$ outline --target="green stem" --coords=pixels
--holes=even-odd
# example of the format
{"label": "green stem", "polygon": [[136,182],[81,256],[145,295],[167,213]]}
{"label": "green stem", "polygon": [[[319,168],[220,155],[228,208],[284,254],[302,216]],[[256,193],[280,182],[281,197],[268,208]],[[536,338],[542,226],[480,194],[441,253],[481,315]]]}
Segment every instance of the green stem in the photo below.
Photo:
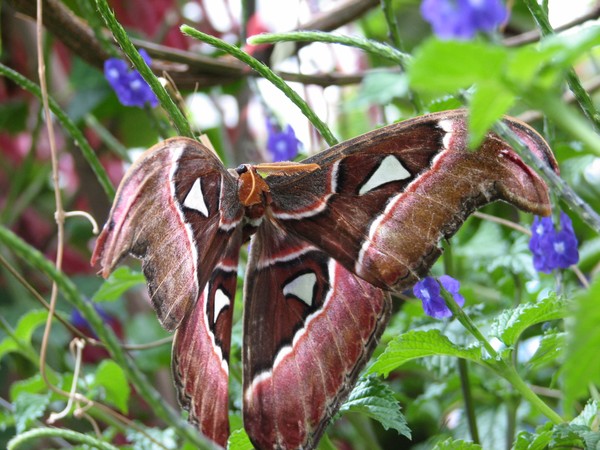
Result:
{"label": "green stem", "polygon": [[[475,414],[475,405],[473,399],[471,386],[468,374],[468,361],[462,358],[457,358],[459,374],[464,401],[464,408],[466,412],[467,421],[472,440],[476,443],[480,442],[479,438],[477,422]],[[444,271],[447,275],[454,276],[453,258],[452,253],[452,246],[446,241],[443,246],[444,251],[443,258]]]}
{"label": "green stem", "polygon": [[510,450],[513,448],[512,444],[515,438],[516,427],[517,419],[517,412],[520,402],[520,398],[511,391],[505,402],[506,404],[507,422],[505,435],[506,437],[506,450]]}
{"label": "green stem", "polygon": [[440,287],[440,292],[446,304],[454,316],[467,330],[470,334],[474,336],[487,352],[492,360],[500,360],[499,356],[495,349],[491,345],[468,315],[464,311],[455,301],[451,294],[444,288],[442,284],[438,282]]}
{"label": "green stem", "polygon": [[[95,153],[77,126],[60,107],[52,97],[48,98],[50,109],[66,131],[74,140],[81,150],[83,155],[95,174],[100,184],[109,198],[112,200],[115,194],[115,190],[106,172],[97,157]],[[0,64],[0,74],[9,78],[26,90],[34,95],[41,100],[41,91],[39,86],[17,72],[1,63]]]}
{"label": "green stem", "polygon": [[166,404],[163,397],[154,389],[145,376],[134,363],[132,359],[126,356],[118,339],[110,327],[106,326],[91,302],[85,300],[74,284],[62,271],[58,271],[52,262],[36,249],[32,247],[4,226],[0,226],[0,242],[9,248],[18,256],[35,268],[45,274],[56,283],[64,298],[74,307],[80,311],[100,339],[106,346],[116,363],[124,369],[129,379],[154,413],[169,425],[176,428],[178,434],[189,440],[199,449],[212,448],[207,439],[203,437],[175,411]]}
{"label": "green stem", "polygon": [[[399,27],[394,12],[392,0],[381,0],[382,11],[383,11],[387,24],[391,41],[395,48],[404,54],[404,47],[399,32]],[[420,98],[413,90],[409,90],[408,93],[409,98],[413,105],[417,114],[422,114],[424,110],[424,106]],[[407,56],[405,61],[399,64],[402,70],[406,72],[408,63],[410,59],[410,55],[405,55]]]}
{"label": "green stem", "polygon": [[303,99],[280,77],[264,64],[241,50],[237,47],[230,45],[219,39],[201,32],[187,25],[183,25],[180,29],[184,34],[209,44],[225,52],[246,64],[255,71],[270,82],[284,93],[301,111],[319,132],[330,146],[334,145],[338,142],[325,123],[317,116]]}
{"label": "green stem", "polygon": [[286,42],[290,41],[297,42],[321,42],[339,44],[357,48],[399,64],[401,67],[405,67],[411,60],[411,56],[396,49],[386,44],[376,41],[359,37],[354,37],[335,35],[330,33],[315,31],[299,31],[297,32],[262,34],[253,36],[248,39],[249,43],[253,44]]}
{"label": "green stem", "polygon": [[466,329],[472,334],[488,353],[490,357],[484,360],[485,365],[510,382],[514,389],[518,391],[523,397],[526,400],[555,424],[560,424],[564,422],[562,418],[536,395],[523,380],[512,365],[510,365],[500,356],[466,313],[458,305],[450,293],[440,284],[440,290],[446,304],[453,314]]}
{"label": "green stem", "polygon": [[345,417],[352,425],[360,437],[361,442],[355,442],[357,448],[367,448],[373,450],[381,450],[381,447],[373,431],[371,423],[367,417],[363,415],[350,413],[345,415]]}
{"label": "green stem", "polygon": [[544,111],[544,114],[560,127],[582,142],[593,152],[600,157],[600,139],[597,133],[586,124],[585,119],[572,108],[564,104],[564,102],[558,98],[541,92],[537,92],[535,91],[528,91],[528,99],[532,107]]}
{"label": "green stem", "polygon": [[60,438],[86,445],[103,450],[118,450],[118,448],[109,443],[100,440],[92,436],[63,428],[36,428],[17,435],[10,440],[7,445],[7,450],[15,450],[19,447],[31,441],[46,438]]}
{"label": "green stem", "polygon": [[192,138],[195,137],[186,118],[146,63],[130,40],[125,30],[117,20],[107,4],[106,0],[96,0],[96,5],[106,24],[121,48],[151,88],[159,100],[180,135]]}
{"label": "green stem", "polygon": [[398,25],[396,18],[394,14],[392,2],[391,0],[381,0],[381,4],[382,10],[388,26],[388,31],[389,37],[391,41],[395,48],[401,50],[402,48],[402,41],[399,34]]}
{"label": "green stem", "polygon": [[468,365],[466,360],[462,358],[458,358],[458,364],[459,374],[461,382],[461,386],[464,399],[464,403],[469,430],[472,439],[474,443],[478,444],[480,443],[477,423],[475,415],[475,406],[473,400],[469,377],[468,374]]}
{"label": "green stem", "polygon": [[541,413],[557,425],[561,424],[565,422],[559,414],[558,414],[536,395],[524,381],[517,372],[515,368],[503,362],[502,372],[499,372],[506,380],[510,382],[514,389],[522,395],[522,397],[537,409]]}
{"label": "green stem", "polygon": [[[600,131],[600,117],[590,96],[584,88],[574,70],[572,68],[567,74],[567,81],[570,89],[573,93],[575,98],[586,116],[594,125],[596,131]],[[534,18],[543,37],[555,34],[555,33],[549,21],[547,13],[539,4],[537,0],[525,0],[524,2]],[[556,112],[562,112],[562,108]]]}
{"label": "green stem", "polygon": [[7,336],[14,341],[18,348],[20,353],[28,359],[34,366],[39,367],[39,358],[33,347],[30,342],[27,342],[19,338],[4,317],[0,316],[0,330],[4,331]]}
{"label": "green stem", "polygon": [[[540,160],[529,149],[509,128],[504,122],[499,122],[494,126],[494,131],[514,149],[523,159],[528,164],[538,169],[544,176],[550,185],[553,191],[558,193],[569,207],[578,214],[581,219],[597,232],[600,233],[600,215],[591,208],[590,205],[580,198],[569,185],[544,162]],[[566,109],[562,105],[561,109]]]}

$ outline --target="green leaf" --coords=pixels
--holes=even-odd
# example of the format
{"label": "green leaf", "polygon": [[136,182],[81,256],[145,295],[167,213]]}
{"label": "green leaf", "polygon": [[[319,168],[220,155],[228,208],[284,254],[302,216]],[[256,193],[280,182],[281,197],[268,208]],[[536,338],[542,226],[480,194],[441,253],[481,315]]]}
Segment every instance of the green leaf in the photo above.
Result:
{"label": "green leaf", "polygon": [[35,394],[24,392],[16,398],[14,404],[15,408],[14,413],[16,429],[18,434],[28,429],[33,422],[43,416],[44,413],[50,401],[50,393],[43,394]]}
{"label": "green leaf", "polygon": [[[364,78],[361,84],[361,88],[357,96],[347,105],[347,108],[367,107],[372,104],[387,105],[396,98],[402,98],[406,95],[408,88],[408,82],[405,74],[401,73],[392,73],[379,71],[375,71],[367,74]],[[381,86],[387,86],[383,90]]]}
{"label": "green leaf", "polygon": [[93,383],[91,385],[92,388],[103,388],[105,395],[104,400],[114,405],[122,412],[126,414],[128,411],[128,402],[130,394],[130,388],[124,372],[122,368],[112,360],[104,360],[99,366],[96,372]]}
{"label": "green leaf", "polygon": [[[39,372],[31,377],[21,380],[16,381],[10,385],[10,397],[13,402],[21,395],[25,393],[35,394],[47,392],[48,387]],[[47,374],[49,381],[54,385],[59,385],[60,380],[54,372],[48,370]]]}
{"label": "green leaf", "polygon": [[548,445],[552,439],[552,429],[547,429],[537,433],[523,432],[518,434],[514,447],[514,450],[544,450],[548,448]]}
{"label": "green leaf", "polygon": [[254,448],[248,436],[243,428],[241,428],[231,433],[229,437],[228,441],[227,450],[253,450]]}
{"label": "green leaf", "polygon": [[600,26],[591,26],[582,29],[575,33],[551,35],[543,39],[540,43],[540,51],[545,55],[548,62],[557,69],[565,69],[570,68],[577,59],[590,50],[600,44]]}
{"label": "green leaf", "polygon": [[586,291],[582,291],[576,298],[576,307],[573,324],[567,349],[567,355],[563,366],[565,405],[570,408],[578,398],[587,397],[587,391],[590,384],[600,385],[600,358],[598,358],[598,350],[600,346],[600,305],[597,301],[600,297],[600,276],[596,276],[591,285]]}
{"label": "green leaf", "polygon": [[470,442],[466,442],[462,440],[453,440],[451,437],[441,442],[438,442],[432,450],[478,450],[483,449],[481,445]]}
{"label": "green leaf", "polygon": [[122,266],[113,272],[109,277],[100,287],[91,300],[98,302],[107,301],[114,301],[120,298],[122,294],[131,288],[140,284],[144,284],[146,281],[142,273],[132,270],[126,266]]}
{"label": "green leaf", "polygon": [[560,424],[555,426],[554,425],[552,439],[549,445],[550,448],[570,448],[574,447],[579,448],[583,448],[583,438],[582,436],[590,431],[589,427],[580,425]]}
{"label": "green leaf", "polygon": [[437,93],[446,93],[468,88],[478,82],[490,82],[494,76],[502,73],[502,68],[507,60],[508,54],[504,48],[487,44],[482,42],[448,41],[440,41],[434,39],[426,41],[415,53],[414,59],[408,68],[409,81],[414,89],[426,92]]}
{"label": "green leaf", "polygon": [[6,101],[6,98],[0,105],[0,130],[6,131],[10,133],[17,133],[23,131],[26,127],[26,122],[28,111],[28,104],[23,101]]}
{"label": "green leaf", "polygon": [[481,362],[482,358],[481,348],[477,347],[464,348],[453,343],[437,329],[427,330],[410,331],[395,338],[389,343],[384,352],[369,369],[367,373],[376,373],[386,376],[393,370],[405,363],[413,359],[421,358],[426,356],[443,355],[463,358],[477,362]]}
{"label": "green leaf", "polygon": [[569,423],[573,425],[578,425],[585,426],[590,428],[596,426],[595,423],[598,418],[599,408],[598,402],[595,400],[590,400],[586,405],[579,415]]}
{"label": "green leaf", "polygon": [[469,146],[472,148],[477,148],[484,138],[486,134],[493,124],[503,116],[513,104],[515,100],[515,95],[509,91],[500,83],[493,79],[488,82],[483,81],[478,84],[470,100],[469,111]]}
{"label": "green leaf", "polygon": [[503,341],[505,345],[510,346],[514,345],[523,331],[534,324],[563,318],[567,315],[567,311],[564,301],[559,298],[553,293],[539,302],[522,304],[510,310],[506,310],[496,318],[492,325],[491,333]]}
{"label": "green leaf", "polygon": [[599,450],[600,448],[600,432],[596,432],[588,431],[590,432],[582,433],[581,437],[582,437],[585,443],[585,449],[590,450]]}
{"label": "green leaf", "polygon": [[564,351],[566,344],[567,333],[556,331],[558,330],[550,330],[541,337],[539,346],[532,358],[526,363],[533,368],[537,368],[543,365],[556,360],[559,355]]}
{"label": "green leaf", "polygon": [[[175,430],[171,428],[161,429],[157,428],[143,427],[145,432],[165,448],[171,450],[179,449],[177,437]],[[126,438],[133,443],[132,449],[137,450],[144,450],[157,448],[155,443],[144,434],[130,428],[127,428]]]}
{"label": "green leaf", "polygon": [[447,95],[445,96],[436,98],[432,102],[428,104],[427,108],[427,112],[439,112],[448,110],[453,109],[458,109],[464,106],[462,103],[456,96]]}
{"label": "green leaf", "polygon": [[48,312],[45,310],[34,310],[25,314],[20,318],[14,331],[14,338],[10,336],[4,338],[0,344],[0,360],[6,353],[13,352],[25,351],[25,347],[30,346],[31,342],[31,338],[34,332],[38,327],[46,322]]}
{"label": "green leaf", "polygon": [[379,422],[386,430],[391,428],[410,439],[411,433],[404,417],[400,410],[399,402],[395,399],[393,391],[378,378],[370,376],[361,378],[356,385],[347,400],[340,409],[340,412],[359,412]]}
{"label": "green leaf", "polygon": [[14,426],[15,424],[15,419],[13,413],[3,408],[1,409],[0,410],[0,432],[4,432],[7,429]]}
{"label": "green leaf", "polygon": [[600,27],[589,27],[588,29],[575,33],[548,36],[539,43],[526,46],[512,51],[505,72],[505,77],[513,85],[526,92],[529,86],[548,88],[556,84],[563,71],[570,68],[574,62],[586,52],[600,43]]}

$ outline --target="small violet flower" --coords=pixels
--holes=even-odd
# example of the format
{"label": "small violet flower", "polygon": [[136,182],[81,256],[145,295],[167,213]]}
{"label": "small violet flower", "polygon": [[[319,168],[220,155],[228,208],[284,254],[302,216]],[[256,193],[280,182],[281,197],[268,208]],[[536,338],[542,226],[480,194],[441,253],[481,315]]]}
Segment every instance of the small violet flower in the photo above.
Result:
{"label": "small violet flower", "polygon": [[[438,282],[434,277],[426,277],[415,284],[413,288],[414,295],[422,301],[424,310],[426,314],[434,318],[439,319],[450,317],[452,314],[444,302]],[[451,293],[457,304],[462,307],[465,303],[465,299],[459,292],[460,285],[459,281],[447,275],[439,276],[439,281],[446,290]]]}
{"label": "small violet flower", "polygon": [[533,255],[534,268],[539,272],[549,273],[558,268],[567,268],[579,261],[578,244],[573,228],[571,220],[567,214],[561,211],[560,218],[561,229],[558,232],[555,228],[551,217],[535,217],[532,227],[532,236],[529,243],[529,247]]}
{"label": "small violet flower", "polygon": [[[130,69],[127,63],[123,60],[115,58],[110,58],[105,61],[104,66],[104,73],[105,77],[115,92],[120,102],[126,106],[134,106],[143,108],[148,102],[152,108],[158,106],[158,100],[154,93],[138,71]],[[151,59],[145,50],[141,49],[139,53],[149,66],[151,62]]]}
{"label": "small violet flower", "polygon": [[294,159],[298,153],[301,142],[297,139],[293,128],[288,124],[285,130],[281,130],[273,121],[272,119],[267,119],[267,128],[268,132],[267,149],[271,155],[274,162],[283,161],[290,161]]}
{"label": "small violet flower", "polygon": [[508,11],[501,0],[423,0],[421,7],[421,13],[424,19],[432,25],[434,33],[441,39],[471,39],[478,31],[491,32],[508,18]]}

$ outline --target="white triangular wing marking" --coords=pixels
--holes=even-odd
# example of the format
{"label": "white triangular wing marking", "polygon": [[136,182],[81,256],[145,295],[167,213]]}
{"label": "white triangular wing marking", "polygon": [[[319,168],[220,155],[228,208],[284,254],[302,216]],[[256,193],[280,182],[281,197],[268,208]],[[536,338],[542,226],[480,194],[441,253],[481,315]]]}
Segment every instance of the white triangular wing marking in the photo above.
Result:
{"label": "white triangular wing marking", "polygon": [[214,311],[213,320],[215,324],[221,311],[225,308],[230,305],[230,299],[221,289],[217,289],[215,293],[214,302]]}
{"label": "white triangular wing marking", "polygon": [[359,195],[362,195],[388,182],[399,181],[409,178],[411,174],[394,155],[389,155],[381,161],[380,165],[366,182],[361,187],[359,191]]}
{"label": "white triangular wing marking", "polygon": [[286,284],[283,289],[283,293],[285,296],[292,295],[298,298],[309,306],[312,306],[314,293],[314,288],[317,278],[315,273],[310,272],[301,275]]}
{"label": "white triangular wing marking", "polygon": [[200,178],[197,178],[188,194],[185,199],[183,205],[188,208],[193,209],[208,217],[208,210],[204,198],[201,185]]}

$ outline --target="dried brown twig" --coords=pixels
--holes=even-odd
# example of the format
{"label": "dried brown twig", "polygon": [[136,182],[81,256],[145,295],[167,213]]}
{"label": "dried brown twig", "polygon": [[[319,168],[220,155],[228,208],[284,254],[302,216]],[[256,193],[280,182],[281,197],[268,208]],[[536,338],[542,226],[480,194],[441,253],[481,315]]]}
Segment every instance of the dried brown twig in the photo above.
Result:
{"label": "dried brown twig", "polygon": [[[164,71],[168,72],[178,88],[183,90],[227,84],[246,76],[254,75],[247,67],[236,60],[226,57],[215,58],[165,46],[141,39],[131,39],[135,45],[148,51],[149,55],[154,58],[152,69],[160,76]],[[42,0],[44,9],[43,23],[47,30],[85,61],[95,67],[101,69],[105,60],[110,56],[99,42],[94,33],[82,18],[77,16],[59,0]],[[331,10],[319,15],[312,20],[299,26],[297,30],[311,30],[330,31],[351,22],[379,4],[378,0],[347,0]],[[289,77],[293,81],[297,81],[320,85],[345,84],[352,82],[359,82],[362,78],[360,74],[351,77],[327,74],[306,76],[281,72],[283,78]],[[36,0],[8,0],[9,4],[21,15],[34,19],[36,12]]]}

